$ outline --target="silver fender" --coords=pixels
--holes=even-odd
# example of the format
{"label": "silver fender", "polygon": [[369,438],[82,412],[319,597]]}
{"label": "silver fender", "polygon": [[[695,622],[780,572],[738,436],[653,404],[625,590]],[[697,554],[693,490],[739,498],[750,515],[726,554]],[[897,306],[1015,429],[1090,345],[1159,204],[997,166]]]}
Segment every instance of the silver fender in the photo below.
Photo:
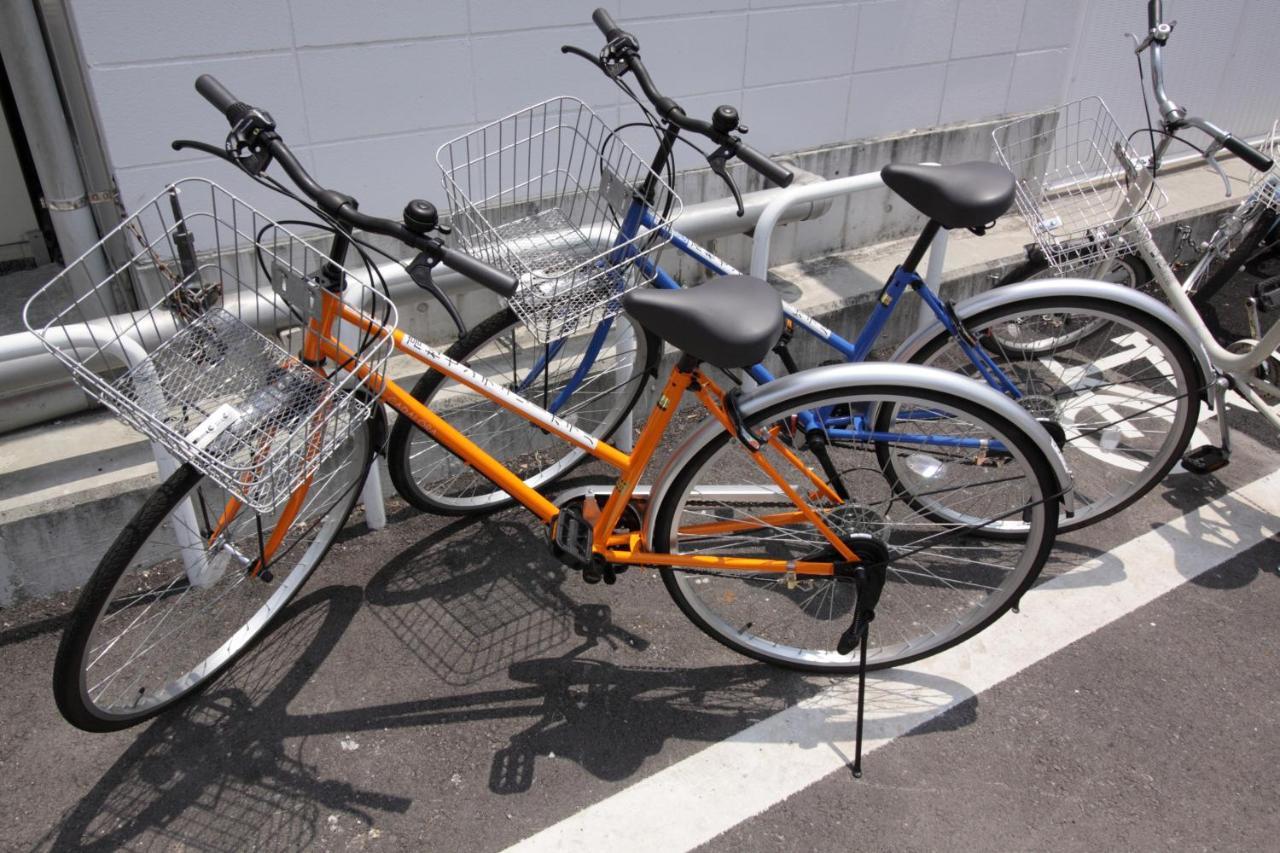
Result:
{"label": "silver fender", "polygon": [[[750,415],[779,404],[793,397],[842,389],[882,385],[913,390],[932,391],[974,401],[1006,419],[1031,437],[1051,463],[1066,511],[1070,513],[1073,507],[1072,478],[1061,453],[1049,435],[1027,411],[1006,396],[963,376],[934,368],[884,362],[854,364],[840,364],[809,369],[777,379],[744,393],[739,400],[743,415]],[[664,465],[650,493],[644,523],[646,542],[654,541],[657,510],[662,504],[678,472],[724,430],[718,421],[708,418],[694,433],[685,439]]]}
{"label": "silver fender", "polygon": [[[1207,394],[1207,389],[1212,386],[1215,376],[1207,351],[1192,330],[1172,309],[1150,296],[1124,285],[1080,279],[1051,279],[1027,282],[992,289],[965,300],[955,306],[956,313],[962,320],[1017,300],[1041,297],[1063,297],[1072,296],[1091,297],[1119,304],[1151,315],[1174,331],[1189,348],[1200,371],[1200,396],[1212,405],[1212,395]],[[895,362],[907,363],[933,338],[944,328],[937,319],[916,331],[903,342],[891,358]]]}

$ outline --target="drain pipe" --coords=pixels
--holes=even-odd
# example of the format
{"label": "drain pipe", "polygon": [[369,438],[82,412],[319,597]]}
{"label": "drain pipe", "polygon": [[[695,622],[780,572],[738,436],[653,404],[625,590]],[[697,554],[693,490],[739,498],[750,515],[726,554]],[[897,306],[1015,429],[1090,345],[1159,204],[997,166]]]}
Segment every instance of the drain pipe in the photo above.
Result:
{"label": "drain pipe", "polygon": [[[0,51],[39,178],[44,198],[63,257],[69,261],[92,249],[99,239],[80,168],[33,2],[29,0],[5,0],[0,12]],[[107,266],[96,249],[87,270],[96,282],[107,278]]]}

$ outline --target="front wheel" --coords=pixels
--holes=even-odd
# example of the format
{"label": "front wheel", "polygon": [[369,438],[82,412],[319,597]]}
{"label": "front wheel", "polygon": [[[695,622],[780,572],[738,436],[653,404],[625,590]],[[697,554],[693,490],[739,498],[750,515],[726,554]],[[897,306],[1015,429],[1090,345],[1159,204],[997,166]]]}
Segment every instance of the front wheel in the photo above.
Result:
{"label": "front wheel", "polygon": [[[1207,260],[1190,295],[1194,306],[1219,343],[1225,346],[1241,337],[1249,335],[1248,324],[1241,315],[1240,305],[1220,305],[1219,295],[1241,272],[1261,262],[1273,251],[1274,233],[1280,214],[1268,208],[1253,212],[1245,222],[1223,239],[1216,235],[1209,243],[1214,244],[1221,243]],[[1227,214],[1219,228],[1225,228],[1234,214]]]}
{"label": "front wheel", "polygon": [[[70,724],[87,731],[113,731],[137,724],[205,688],[218,673],[248,648],[295,594],[324,557],[358,499],[374,453],[373,429],[367,421],[312,475],[296,513],[284,529],[277,531],[284,507],[263,515],[240,506],[227,492],[190,465],[183,465],[155,490],[116,539],[85,586],[57,651],[53,685],[57,707]],[[261,554],[274,537],[279,539],[261,571]]]}
{"label": "front wheel", "polygon": [[[1009,394],[1042,423],[1059,444],[1074,478],[1075,513],[1059,522],[1061,531],[1073,531],[1112,515],[1137,500],[1160,481],[1181,456],[1196,427],[1200,404],[1199,372],[1192,353],[1176,331],[1142,311],[1094,297],[1044,296],[1017,299],[965,319],[966,330],[978,341],[983,358],[1017,389]],[[942,329],[909,360],[986,381],[960,339]]]}
{"label": "front wheel", "polygon": [[[512,310],[506,308],[477,325],[444,353],[601,440],[609,438],[637,403],[647,377],[654,374],[661,349],[654,338],[625,313],[601,322],[590,332],[544,345],[531,339]],[[562,477],[585,458],[585,451],[530,424],[527,420],[438,371],[425,372],[411,394],[461,431],[485,451],[516,473],[532,488],[543,488]],[[392,430],[388,454],[388,469],[398,492],[416,508],[439,514],[460,515],[498,510],[515,502],[509,495],[436,442],[401,413]]]}
{"label": "front wheel", "polygon": [[[973,401],[931,391],[884,386],[815,393],[792,399],[746,418],[746,426],[759,435],[773,434],[760,452],[855,553],[886,562],[888,575],[869,634],[868,667],[890,667],[940,652],[982,630],[1012,606],[1039,574],[1053,543],[1058,518],[1056,477],[1034,437]],[[663,582],[682,611],[707,634],[743,655],[790,668],[831,673],[857,672],[857,655],[836,652],[837,640],[850,625],[856,602],[856,585],[846,576],[820,576],[663,568]],[[840,561],[836,551],[814,523],[806,519],[736,437],[721,432],[692,454],[660,498],[652,531],[653,551],[794,561]],[[905,483],[881,467],[878,453],[886,446],[913,475],[910,489],[963,510],[963,520],[948,520],[922,513],[904,495]],[[885,405],[930,414],[926,423],[904,423],[898,433],[871,433],[866,415]],[[1022,537],[990,537],[986,529],[1011,517],[1023,525]],[[798,425],[815,418],[825,425],[808,434]],[[987,450],[994,442],[1005,449],[998,460]],[[814,476],[830,489],[818,488]]]}

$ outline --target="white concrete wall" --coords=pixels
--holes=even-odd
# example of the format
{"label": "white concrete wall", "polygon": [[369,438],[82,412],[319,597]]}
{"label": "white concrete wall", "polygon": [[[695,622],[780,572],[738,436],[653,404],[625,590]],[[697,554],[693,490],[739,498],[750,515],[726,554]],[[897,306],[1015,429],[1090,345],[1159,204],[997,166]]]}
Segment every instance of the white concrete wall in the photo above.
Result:
{"label": "white concrete wall", "polygon": [[[1145,28],[1145,0],[474,0],[200,0],[72,0],[73,14],[110,156],[127,206],[132,207],[169,181],[194,172],[222,179],[238,193],[247,184],[220,163],[170,151],[169,140],[179,135],[221,141],[226,125],[190,88],[198,73],[214,73],[242,98],[272,111],[286,137],[322,182],[358,196],[367,211],[393,215],[411,195],[442,199],[433,154],[442,141],[539,99],[575,93],[611,117],[624,115],[617,91],[585,62],[558,53],[564,42],[596,49],[602,40],[588,18],[593,6],[604,5],[639,38],[655,79],[696,114],[707,114],[718,103],[739,104],[754,146],[775,153],[1049,106],[1070,97],[1101,93],[1117,108],[1122,126],[1138,127],[1141,105],[1134,58],[1122,33]],[[1171,93],[1197,111],[1241,132],[1259,132],[1280,109],[1266,48],[1280,37],[1280,4],[1273,0],[1167,0],[1168,17],[1181,19],[1169,55]],[[251,184],[246,193],[256,201],[265,197]]]}

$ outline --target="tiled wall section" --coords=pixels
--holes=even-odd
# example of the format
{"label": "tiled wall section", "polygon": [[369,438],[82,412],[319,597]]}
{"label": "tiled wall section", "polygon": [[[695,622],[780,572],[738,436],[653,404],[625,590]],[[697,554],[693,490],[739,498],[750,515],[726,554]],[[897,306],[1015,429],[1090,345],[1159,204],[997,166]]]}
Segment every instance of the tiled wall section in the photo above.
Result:
{"label": "tiled wall section", "polygon": [[[739,105],[756,148],[779,152],[1046,107],[1072,97],[1102,93],[1121,115],[1121,124],[1136,127],[1142,111],[1134,60],[1121,34],[1145,27],[1144,0],[529,0],[220,0],[216,3],[163,0],[71,0],[108,149],[127,205],[132,207],[171,179],[192,173],[224,177],[229,187],[264,202],[263,194],[216,162],[199,162],[168,147],[175,136],[221,140],[226,125],[190,88],[198,73],[212,72],[240,96],[273,112],[282,130],[323,182],[358,195],[367,211],[391,215],[412,194],[441,199],[433,152],[445,139],[533,102],[557,94],[574,94],[613,115],[627,116],[617,91],[586,63],[557,52],[562,43],[598,48],[601,38],[589,21],[592,8],[603,4],[640,39],[647,62],[662,88],[702,114],[721,102]],[[1280,33],[1280,13],[1274,0],[1166,0],[1167,17],[1180,19],[1170,58],[1170,90],[1229,127],[1256,133],[1280,107],[1263,58]]]}

